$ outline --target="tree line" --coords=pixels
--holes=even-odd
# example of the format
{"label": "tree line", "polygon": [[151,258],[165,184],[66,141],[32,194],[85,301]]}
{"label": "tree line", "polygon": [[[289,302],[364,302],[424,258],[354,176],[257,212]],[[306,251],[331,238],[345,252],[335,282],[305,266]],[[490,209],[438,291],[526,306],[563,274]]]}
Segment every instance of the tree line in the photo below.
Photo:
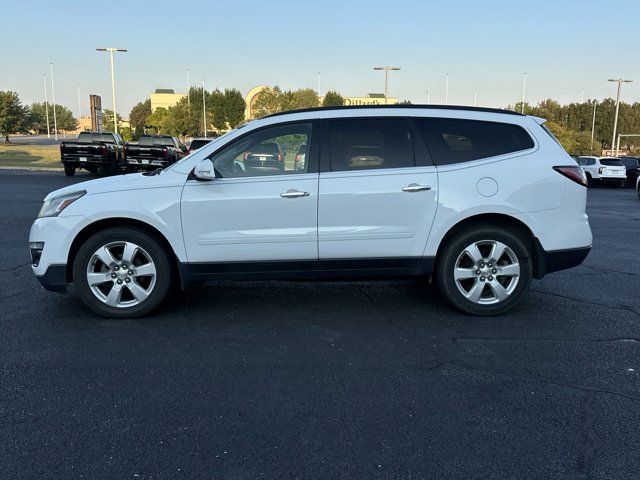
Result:
{"label": "tree line", "polygon": [[[130,128],[121,128],[121,133],[126,140],[136,139],[144,133],[156,133],[187,137],[204,136],[203,99],[206,105],[206,117],[207,133],[216,134],[241,125],[245,120],[245,102],[241,92],[236,89],[205,91],[201,88],[192,87],[187,95],[175,105],[166,109],[158,108],[152,113],[150,99],[143,101],[134,106],[129,115]],[[547,119],[547,125],[568,152],[574,154],[600,154],[602,150],[611,149],[615,107],[615,100],[608,98],[595,104],[595,124],[592,143],[591,132],[594,116],[594,100],[563,105],[552,99],[544,100],[536,105],[525,104],[524,113]],[[252,106],[252,116],[256,118],[284,111],[322,106],[341,106],[344,98],[337,92],[328,92],[322,100],[314,89],[283,90],[278,87],[268,87],[259,94]],[[10,91],[0,91],[0,132],[8,143],[10,133],[45,133],[47,129],[47,110],[44,103],[34,103],[28,107],[22,104],[17,93]],[[618,134],[640,134],[640,102],[630,103],[621,102],[619,109]],[[63,131],[76,130],[77,122],[69,108],[56,104],[56,117],[58,129]],[[640,137],[621,137],[620,150],[633,152],[640,150]],[[103,123],[105,130],[111,130],[113,125],[113,111],[103,110]],[[49,103],[48,110],[50,131],[54,128],[53,105]],[[521,111],[522,104],[518,103],[506,109]],[[123,120],[118,116],[119,123]]]}
{"label": "tree line", "polygon": [[[26,106],[22,104],[17,93],[10,91],[0,91],[0,133],[5,139],[5,143],[9,143],[9,135],[16,133],[37,133],[39,134],[47,132],[47,106],[43,103],[34,103],[30,106]],[[68,131],[77,129],[77,122],[70,109],[62,105],[55,104],[55,123],[54,121],[54,105],[49,102],[48,107],[49,128],[52,133],[56,124],[59,131]]]}

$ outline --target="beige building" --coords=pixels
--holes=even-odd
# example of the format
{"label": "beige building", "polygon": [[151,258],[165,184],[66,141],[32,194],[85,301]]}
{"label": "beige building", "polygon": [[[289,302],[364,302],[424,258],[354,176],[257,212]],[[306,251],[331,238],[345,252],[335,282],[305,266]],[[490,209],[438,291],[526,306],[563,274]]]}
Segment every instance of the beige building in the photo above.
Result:
{"label": "beige building", "polygon": [[152,112],[161,107],[167,109],[170,107],[174,106],[182,99],[186,97],[186,94],[179,93],[175,93],[173,89],[156,89],[155,92],[150,94],[151,108]]}

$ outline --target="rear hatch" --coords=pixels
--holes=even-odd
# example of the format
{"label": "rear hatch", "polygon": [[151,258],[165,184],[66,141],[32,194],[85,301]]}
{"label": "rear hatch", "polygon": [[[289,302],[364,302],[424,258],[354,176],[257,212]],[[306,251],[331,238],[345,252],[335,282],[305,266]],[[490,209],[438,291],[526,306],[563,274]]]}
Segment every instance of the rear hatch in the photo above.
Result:
{"label": "rear hatch", "polygon": [[626,177],[626,168],[623,163],[620,159],[611,158],[609,159],[600,159],[601,166],[599,170],[600,175],[604,177]]}

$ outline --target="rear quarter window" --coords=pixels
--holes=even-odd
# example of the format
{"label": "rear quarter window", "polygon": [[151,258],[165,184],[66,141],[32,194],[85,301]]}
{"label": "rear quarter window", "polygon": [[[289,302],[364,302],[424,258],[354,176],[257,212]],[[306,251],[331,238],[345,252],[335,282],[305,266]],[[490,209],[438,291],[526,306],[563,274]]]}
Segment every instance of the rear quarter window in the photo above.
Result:
{"label": "rear quarter window", "polygon": [[600,159],[600,164],[604,166],[624,166],[621,160],[617,159]]}
{"label": "rear quarter window", "polygon": [[530,135],[520,126],[506,123],[474,120],[441,118],[415,118],[418,126],[422,133],[428,149],[437,165],[443,165],[454,164],[496,156],[530,149],[534,147],[534,143]]}

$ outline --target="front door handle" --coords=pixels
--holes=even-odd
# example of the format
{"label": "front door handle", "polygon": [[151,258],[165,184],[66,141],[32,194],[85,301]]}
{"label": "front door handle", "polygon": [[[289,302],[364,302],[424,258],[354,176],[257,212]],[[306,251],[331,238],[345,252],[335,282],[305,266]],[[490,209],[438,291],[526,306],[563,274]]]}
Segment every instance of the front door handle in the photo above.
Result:
{"label": "front door handle", "polygon": [[421,185],[414,183],[412,183],[401,189],[405,192],[413,192],[426,191],[431,190],[431,187],[426,185]]}
{"label": "front door handle", "polygon": [[280,194],[281,197],[286,198],[306,197],[310,195],[309,192],[301,191],[293,189],[292,189]]}

